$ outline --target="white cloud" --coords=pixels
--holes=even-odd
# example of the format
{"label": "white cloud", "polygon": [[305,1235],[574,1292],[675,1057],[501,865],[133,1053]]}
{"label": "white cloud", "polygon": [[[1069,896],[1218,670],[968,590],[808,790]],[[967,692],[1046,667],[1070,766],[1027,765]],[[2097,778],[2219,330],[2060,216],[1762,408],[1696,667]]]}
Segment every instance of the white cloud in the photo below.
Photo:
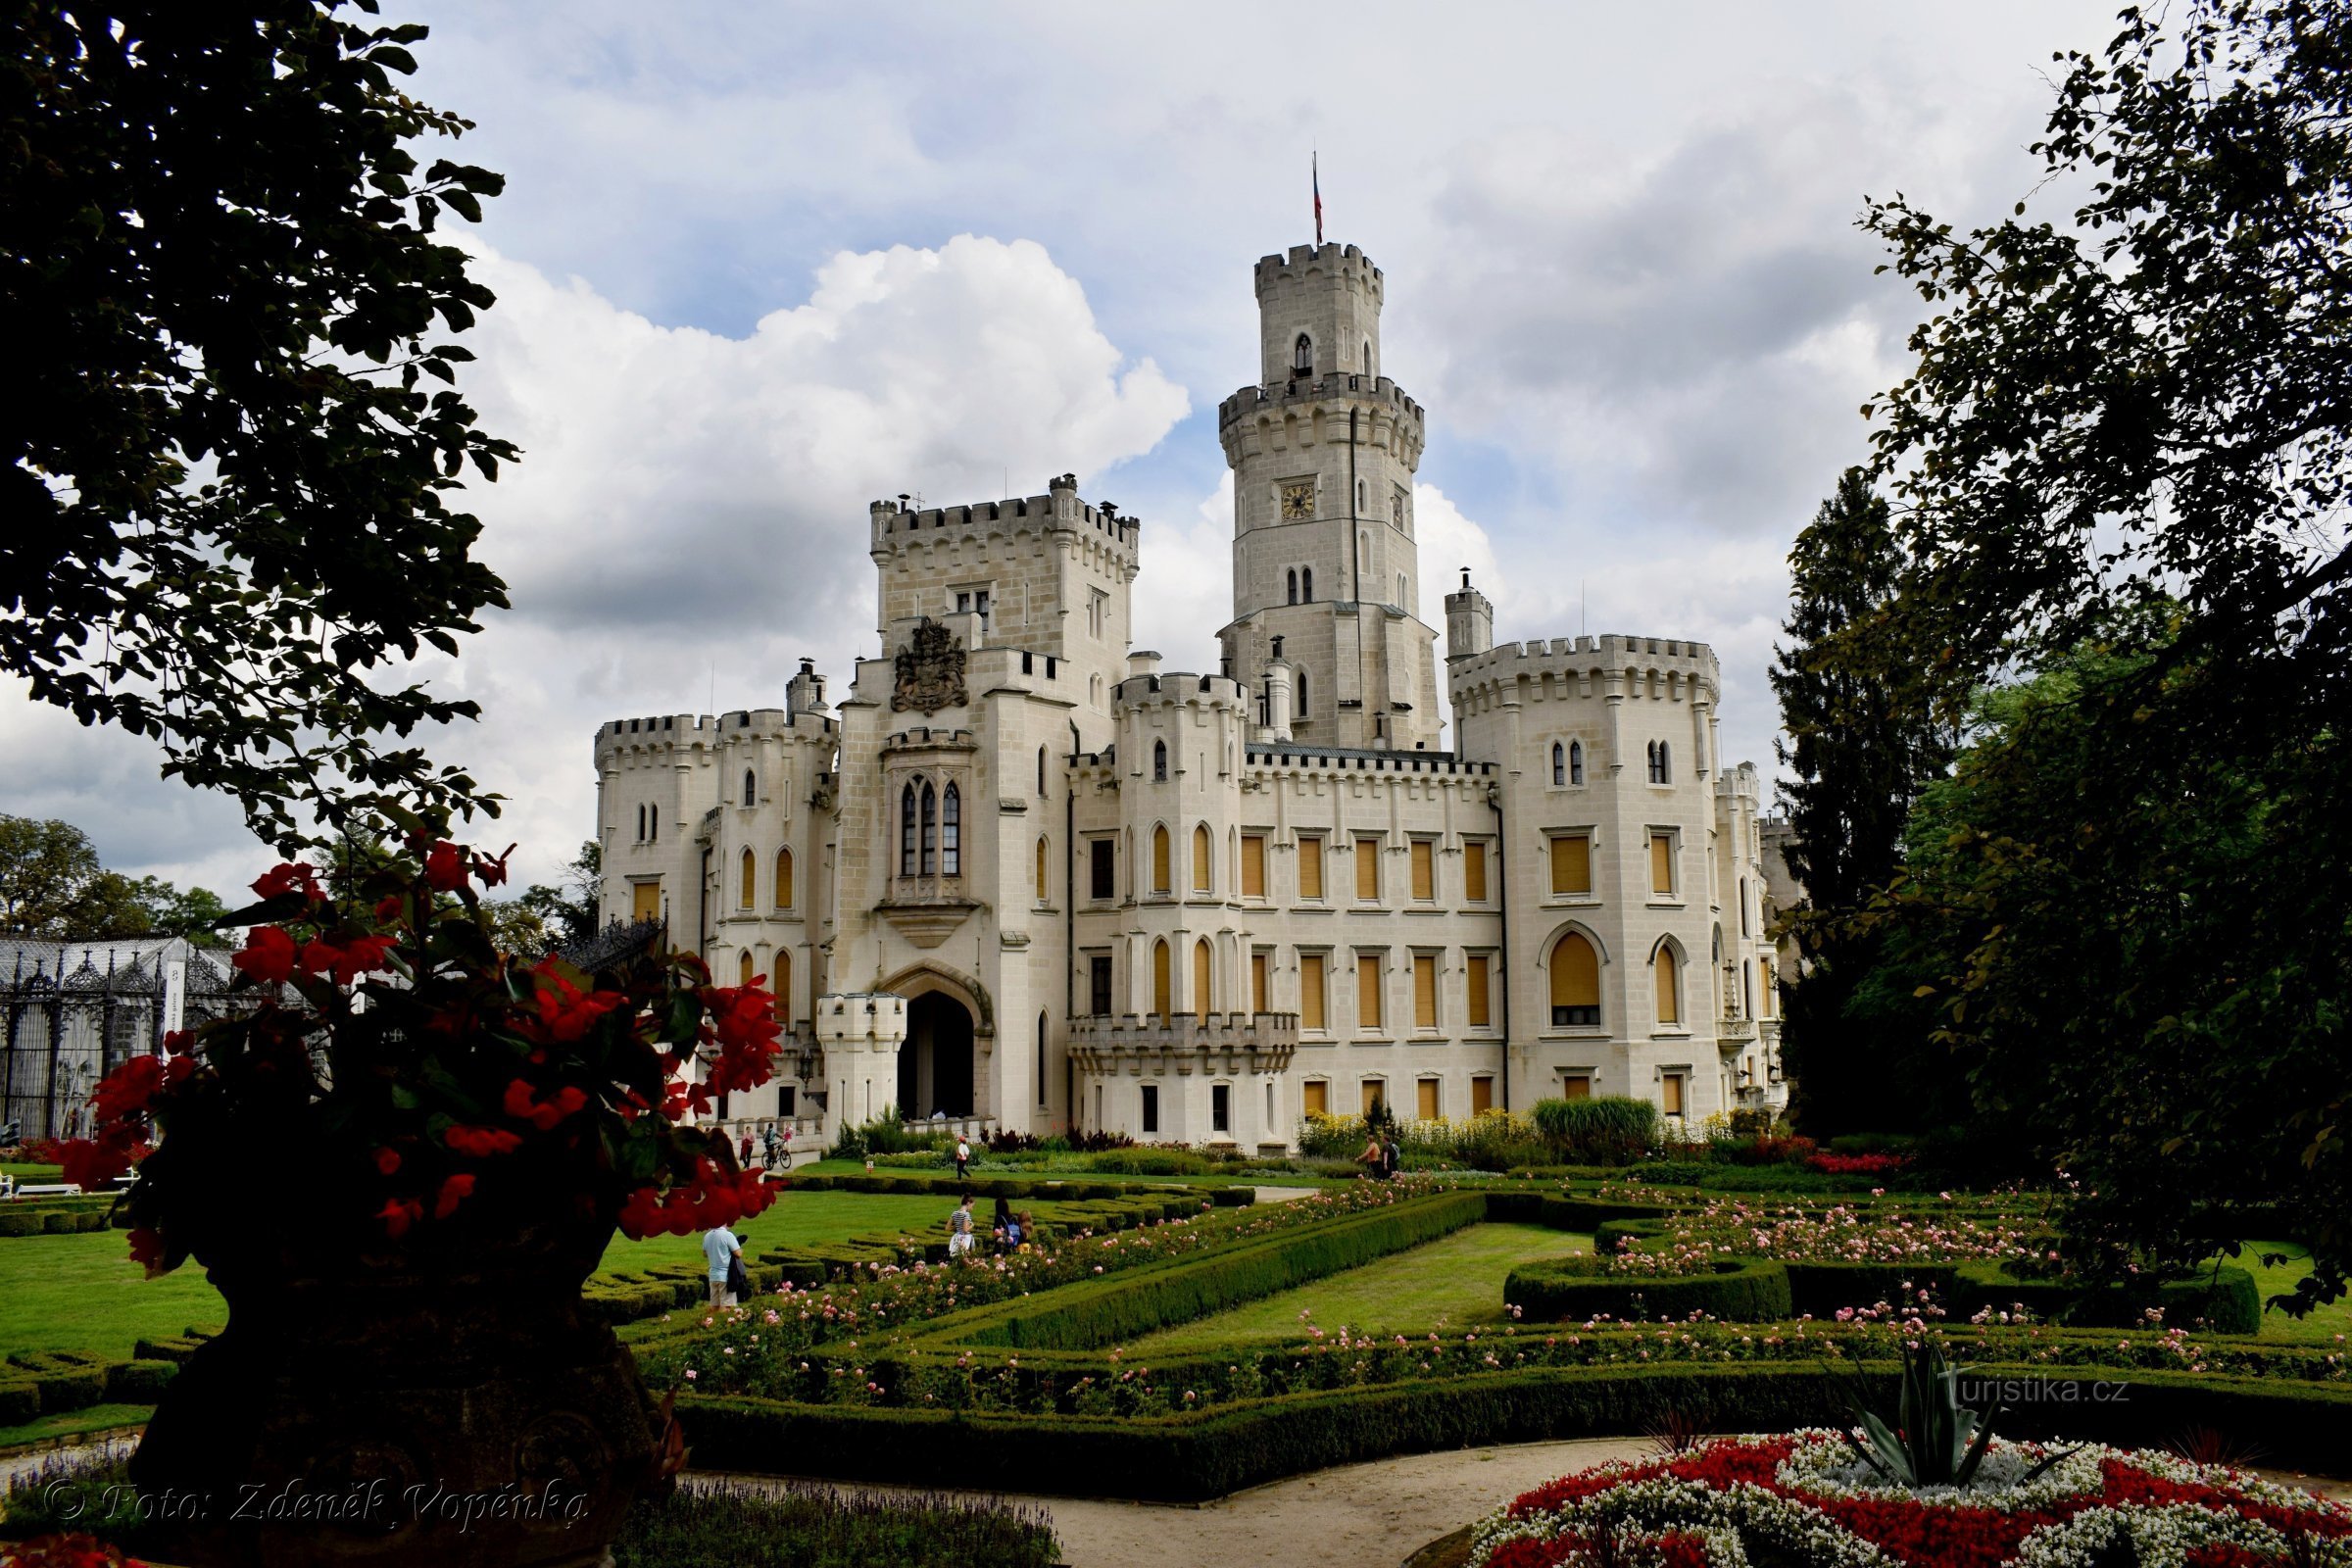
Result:
{"label": "white cloud", "polygon": [[[510,801],[503,820],[476,833],[483,842],[519,841],[518,875],[546,880],[593,826],[590,744],[600,721],[634,714],[775,704],[798,656],[812,655],[839,678],[859,641],[873,648],[867,501],[904,489],[943,502],[1035,493],[1061,470],[1090,475],[1149,450],[1188,412],[1188,397],[1148,360],[1129,362],[1096,325],[1083,291],[1038,244],[962,236],[936,248],[839,254],[821,268],[807,304],[767,315],[745,339],[656,323],[614,306],[580,278],[560,282],[491,252],[475,268],[500,300],[468,341],[479,359],[466,382],[485,428],[517,441],[525,460],[467,496],[486,528],[477,552],[508,579],[514,610],[490,617],[457,662],[424,667],[438,689],[480,702],[483,719],[432,739],[436,760],[463,761]],[[0,716],[0,798],[83,824],[112,864],[234,884],[242,848],[219,811],[190,809],[151,776],[155,754],[119,736],[77,737],[63,716],[19,704]],[[150,820],[183,823],[181,839],[124,826]]]}

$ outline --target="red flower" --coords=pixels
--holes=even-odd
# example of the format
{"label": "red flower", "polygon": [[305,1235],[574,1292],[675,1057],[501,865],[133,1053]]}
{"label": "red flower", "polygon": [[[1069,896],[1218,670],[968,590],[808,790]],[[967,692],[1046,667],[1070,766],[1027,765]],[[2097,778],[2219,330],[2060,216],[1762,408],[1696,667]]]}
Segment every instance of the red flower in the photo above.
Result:
{"label": "red flower", "polygon": [[465,886],[466,881],[466,865],[459,847],[450,841],[442,840],[436,842],[426,854],[423,864],[423,874],[428,885],[436,891],[453,892]]}
{"label": "red flower", "polygon": [[387,1200],[376,1216],[382,1223],[388,1236],[396,1240],[402,1238],[422,1216],[422,1205],[415,1200],[394,1199]]}
{"label": "red flower", "polygon": [[278,926],[259,926],[250,931],[244,948],[231,957],[232,965],[258,984],[280,987],[290,979],[296,963],[296,947],[290,935]]}
{"label": "red flower", "polygon": [[155,1278],[166,1272],[169,1266],[165,1261],[162,1238],[155,1230],[135,1226],[128,1231],[127,1236],[131,1259],[143,1266],[146,1277]]}
{"label": "red flower", "polygon": [[501,1106],[510,1117],[529,1121],[537,1130],[550,1131],[563,1120],[584,1108],[588,1099],[583,1091],[574,1086],[564,1086],[545,1102],[537,1102],[531,1085],[518,1078],[510,1082]]}
{"label": "red flower", "polygon": [[170,1055],[187,1055],[192,1053],[196,1038],[194,1031],[184,1030],[167,1031],[162,1042],[165,1053]]}
{"label": "red flower", "polygon": [[146,1152],[146,1145],[127,1132],[93,1140],[70,1140],[59,1144],[57,1152],[63,1180],[90,1192],[101,1192],[117,1177],[127,1171]]}
{"label": "red flower", "polygon": [[373,914],[378,923],[392,923],[400,920],[405,911],[403,897],[395,893],[380,900],[373,909]]}
{"label": "red flower", "polygon": [[330,978],[339,985],[351,985],[364,974],[387,968],[386,956],[396,943],[392,936],[359,936],[342,943],[334,943],[323,938],[316,939],[301,950],[300,964],[305,971]]}
{"label": "red flower", "polygon": [[402,1158],[398,1152],[389,1147],[375,1149],[373,1157],[375,1166],[381,1175],[388,1177],[396,1173],[401,1168]]}
{"label": "red flower", "polygon": [[446,1219],[453,1213],[464,1200],[471,1196],[477,1179],[473,1174],[461,1173],[449,1176],[442,1183],[434,1205],[433,1214],[435,1219]]}
{"label": "red flower", "polygon": [[292,893],[300,893],[313,902],[319,902],[323,896],[317,885],[315,867],[302,862],[281,862],[251,884],[253,890],[263,899],[272,899]]}
{"label": "red flower", "polygon": [[510,1152],[521,1145],[518,1134],[504,1130],[460,1124],[451,1127],[444,1136],[444,1142],[454,1152],[472,1157],[486,1157]]}
{"label": "red flower", "polygon": [[508,879],[508,860],[517,846],[511,845],[495,858],[477,856],[472,858],[472,870],[485,887],[502,886]]}
{"label": "red flower", "polygon": [[130,1056],[100,1082],[89,1100],[102,1125],[125,1122],[143,1116],[167,1087],[195,1069],[192,1059],[182,1056],[169,1059],[145,1054]]}
{"label": "red flower", "polygon": [[116,1547],[86,1534],[58,1535],[54,1534],[12,1544],[6,1561],[14,1568],[145,1568],[138,1560],[125,1556]]}
{"label": "red flower", "polygon": [[569,1043],[581,1040],[602,1017],[625,1004],[628,998],[621,992],[601,990],[586,995],[555,970],[552,958],[533,967],[538,986],[535,1001],[537,1018],[523,1021],[523,1032],[535,1040],[556,1043]]}

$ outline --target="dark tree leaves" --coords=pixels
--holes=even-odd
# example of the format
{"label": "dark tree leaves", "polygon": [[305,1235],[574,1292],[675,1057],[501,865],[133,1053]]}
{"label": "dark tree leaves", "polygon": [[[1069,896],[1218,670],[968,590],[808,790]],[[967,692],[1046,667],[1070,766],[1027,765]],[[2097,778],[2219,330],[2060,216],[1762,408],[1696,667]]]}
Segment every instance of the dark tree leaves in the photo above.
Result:
{"label": "dark tree leaves", "polygon": [[427,648],[452,653],[479,611],[506,604],[501,580],[471,556],[480,525],[444,499],[467,470],[489,479],[514,449],[474,429],[474,414],[449,384],[466,351],[447,341],[492,301],[434,228],[444,208],[471,219],[502,177],[443,159],[419,173],[413,143],[461,133],[466,122],[410,100],[396,84],[423,28],[367,25],[373,5],[280,0],[79,6],[14,0],[0,76],[0,300],[16,393],[0,429],[0,667],[28,680],[34,697],[161,743],[170,774],[234,794],[262,836],[289,846],[313,814],[336,825],[370,795],[458,811],[496,808],[462,770],[431,763],[414,740],[417,727],[476,713],[402,678],[400,664]]}

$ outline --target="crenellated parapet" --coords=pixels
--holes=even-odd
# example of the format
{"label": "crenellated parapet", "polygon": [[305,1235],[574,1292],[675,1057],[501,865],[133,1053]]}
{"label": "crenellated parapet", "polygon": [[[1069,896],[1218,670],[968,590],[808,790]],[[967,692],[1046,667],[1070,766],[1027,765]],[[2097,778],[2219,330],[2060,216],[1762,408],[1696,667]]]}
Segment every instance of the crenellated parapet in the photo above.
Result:
{"label": "crenellated parapet", "polygon": [[879,561],[912,548],[963,542],[1012,541],[1024,535],[1059,534],[1081,536],[1089,546],[1102,550],[1132,568],[1138,558],[1141,521],[1118,515],[1109,504],[1092,505],[1080,499],[1074,476],[1062,475],[1055,478],[1047,494],[961,505],[917,509],[896,500],[874,500],[869,505],[870,554]]}
{"label": "crenellated parapet", "polygon": [[1377,302],[1385,296],[1385,273],[1353,243],[1328,242],[1318,245],[1294,245],[1285,252],[1264,255],[1253,266],[1253,279],[1259,299],[1286,289],[1316,286],[1348,288],[1367,294]]}
{"label": "crenellated parapet", "polygon": [[1518,696],[1524,684],[1541,684],[1556,695],[1626,700],[1644,699],[1716,705],[1720,694],[1720,666],[1711,647],[1697,642],[1611,634],[1498,644],[1482,654],[1448,662],[1449,684],[1457,712],[1467,714]]}
{"label": "crenellated parapet", "polygon": [[1072,1059],[1081,1071],[1096,1076],[1121,1074],[1163,1076],[1282,1072],[1290,1066],[1298,1039],[1298,1015],[1287,1012],[1193,1014],[1131,1014],[1072,1018],[1069,1047]]}
{"label": "crenellated parapet", "polygon": [[1427,441],[1424,409],[1388,376],[1337,372],[1308,379],[1295,379],[1242,388],[1218,404],[1219,435],[1229,466],[1263,455],[1349,439],[1349,413],[1359,415],[1353,431],[1359,444],[1389,451],[1409,469],[1416,467]]}
{"label": "crenellated parapet", "polygon": [[744,741],[783,740],[808,742],[829,739],[836,731],[836,721],[824,712],[795,712],[779,707],[708,714],[683,713],[612,720],[600,726],[595,743],[595,759],[600,771],[628,762],[683,759],[694,754],[714,755]]}
{"label": "crenellated parapet", "polygon": [[1239,680],[1223,675],[1172,671],[1133,674],[1112,687],[1114,705],[1122,709],[1144,710],[1157,708],[1196,707],[1230,710],[1247,714],[1253,699],[1250,689]]}

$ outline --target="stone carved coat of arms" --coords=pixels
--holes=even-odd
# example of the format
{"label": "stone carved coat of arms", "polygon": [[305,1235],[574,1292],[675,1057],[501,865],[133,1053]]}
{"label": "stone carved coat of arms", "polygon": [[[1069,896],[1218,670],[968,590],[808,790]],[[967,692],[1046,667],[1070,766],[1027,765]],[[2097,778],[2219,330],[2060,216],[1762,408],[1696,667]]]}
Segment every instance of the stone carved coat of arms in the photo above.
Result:
{"label": "stone carved coat of arms", "polygon": [[965,650],[958,646],[950,628],[926,615],[914,628],[909,644],[895,657],[895,682],[891,705],[894,711],[918,710],[927,716],[944,708],[961,706],[966,702]]}

